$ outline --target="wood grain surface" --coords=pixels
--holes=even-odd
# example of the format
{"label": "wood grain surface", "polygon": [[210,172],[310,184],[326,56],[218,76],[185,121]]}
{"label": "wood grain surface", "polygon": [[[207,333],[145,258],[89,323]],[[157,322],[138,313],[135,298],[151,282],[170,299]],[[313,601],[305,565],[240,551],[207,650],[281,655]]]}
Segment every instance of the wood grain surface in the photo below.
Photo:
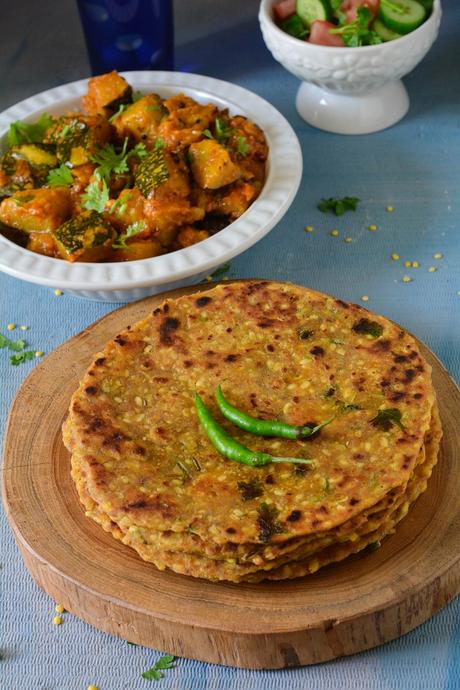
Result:
{"label": "wood grain surface", "polygon": [[72,394],[95,353],[123,328],[142,318],[164,298],[209,288],[205,285],[155,296],[112,312],[52,352],[26,379],[11,408],[4,449],[3,494],[5,508],[24,562],[36,583],[65,608],[98,628],[133,642],[178,655],[210,662],[250,668],[278,668],[317,663],[373,647],[407,633],[449,602],[460,590],[460,448],[458,428],[460,413],[460,392],[434,355],[421,345],[423,353],[432,366],[444,432],[440,456],[426,493],[422,495],[391,537],[374,553],[355,557],[305,578],[277,583],[245,584],[217,584],[157,570],[153,565],[143,562],[133,550],[119,543],[84,515],[70,475],[70,457],[62,442],[61,427]]}

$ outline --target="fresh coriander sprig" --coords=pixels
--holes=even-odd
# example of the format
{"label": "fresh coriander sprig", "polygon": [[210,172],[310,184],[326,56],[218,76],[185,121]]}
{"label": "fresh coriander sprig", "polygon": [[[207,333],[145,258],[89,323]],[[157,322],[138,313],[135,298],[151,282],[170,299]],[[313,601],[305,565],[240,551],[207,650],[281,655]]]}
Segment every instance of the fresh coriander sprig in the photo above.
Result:
{"label": "fresh coriander sprig", "polygon": [[13,366],[17,366],[22,363],[26,361],[30,361],[36,357],[35,351],[23,351],[10,356],[10,362]]}
{"label": "fresh coriander sprig", "polygon": [[382,40],[378,34],[369,27],[374,18],[372,13],[366,6],[362,6],[357,9],[357,17],[355,21],[345,24],[333,29],[329,29],[329,32],[334,35],[340,35],[345,43],[348,47],[357,47],[365,45],[373,45],[382,43]]}
{"label": "fresh coriander sprig", "polygon": [[7,348],[14,351],[18,352],[24,350],[26,343],[24,340],[13,341],[6,337],[0,334],[0,349]]}
{"label": "fresh coriander sprig", "polygon": [[54,169],[50,171],[47,177],[47,183],[51,186],[68,186],[73,185],[74,179],[70,170],[63,162],[59,167]]}
{"label": "fresh coriander sprig", "polygon": [[250,149],[250,147],[247,142],[246,138],[244,136],[240,136],[237,140],[237,152],[242,155],[245,156],[249,153]]}
{"label": "fresh coriander sprig", "polygon": [[337,216],[341,216],[347,211],[355,211],[360,200],[356,197],[348,197],[348,196],[341,199],[331,198],[325,198],[321,199],[317,206],[322,213],[333,212]]}
{"label": "fresh coriander sprig", "polygon": [[142,673],[142,678],[149,680],[153,680],[157,681],[161,680],[165,676],[161,671],[173,668],[173,662],[175,661],[175,657],[171,655],[166,655],[159,658],[151,668],[146,671]]}
{"label": "fresh coriander sprig", "polygon": [[37,143],[42,142],[46,131],[52,124],[52,117],[44,112],[37,121],[36,123],[31,124],[20,121],[17,121],[10,124],[7,136],[7,142],[9,146],[17,146],[24,143]]}
{"label": "fresh coriander sprig", "polygon": [[402,415],[400,411],[396,408],[386,408],[378,411],[377,415],[372,419],[370,421],[372,425],[378,427],[384,431],[389,431],[393,425],[397,425],[402,430],[406,429],[405,428],[401,421]]}
{"label": "fresh coriander sprig", "polygon": [[85,209],[97,211],[99,213],[103,212],[109,199],[109,190],[106,181],[95,171],[95,177],[96,179],[87,186],[83,195],[82,196],[82,205]]}
{"label": "fresh coriander sprig", "polygon": [[131,224],[126,228],[125,232],[118,236],[117,240],[111,245],[115,249],[122,249],[127,248],[126,240],[143,232],[146,228],[145,221],[138,221]]}
{"label": "fresh coriander sprig", "polygon": [[129,171],[128,158],[132,156],[143,158],[147,153],[144,144],[140,143],[135,146],[129,151],[127,150],[128,144],[128,138],[125,138],[121,151],[118,154],[112,144],[107,144],[103,147],[99,147],[94,154],[90,157],[91,161],[98,165],[95,172],[99,174],[101,178],[108,182],[112,173],[118,174],[122,174]]}
{"label": "fresh coriander sprig", "polygon": [[121,115],[128,106],[130,104],[126,104],[122,103],[123,104],[120,104],[117,111],[109,118],[109,122],[112,123]]}

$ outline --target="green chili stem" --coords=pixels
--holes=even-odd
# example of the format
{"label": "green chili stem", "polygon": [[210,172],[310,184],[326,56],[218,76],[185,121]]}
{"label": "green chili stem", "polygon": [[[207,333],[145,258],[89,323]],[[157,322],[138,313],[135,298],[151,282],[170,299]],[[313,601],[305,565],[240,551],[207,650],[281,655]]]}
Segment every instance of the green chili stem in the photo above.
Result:
{"label": "green chili stem", "polygon": [[231,460],[254,467],[258,467],[266,465],[270,463],[277,463],[288,462],[298,464],[313,464],[312,459],[305,459],[285,457],[274,457],[269,454],[252,450],[248,448],[229,435],[213,417],[198,393],[195,394],[195,405],[199,419],[209,439],[218,452],[225,457]]}
{"label": "green chili stem", "polygon": [[329,424],[335,419],[335,415],[324,422],[313,427],[305,425],[303,426],[295,426],[276,420],[264,420],[253,417],[237,409],[226,400],[219,385],[216,391],[216,399],[220,410],[224,417],[240,428],[253,434],[262,436],[286,438],[295,440],[309,437],[318,432],[320,429]]}

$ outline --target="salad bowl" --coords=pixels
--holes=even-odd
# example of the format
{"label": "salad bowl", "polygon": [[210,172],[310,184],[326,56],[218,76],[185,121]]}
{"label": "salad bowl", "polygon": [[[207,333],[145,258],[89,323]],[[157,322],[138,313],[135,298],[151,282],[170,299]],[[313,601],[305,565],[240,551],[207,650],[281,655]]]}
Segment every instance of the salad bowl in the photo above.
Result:
{"label": "salad bowl", "polygon": [[415,30],[396,40],[369,46],[353,47],[341,47],[317,45],[291,36],[280,29],[275,23],[272,12],[273,0],[262,0],[259,12],[259,21],[264,40],[273,57],[290,72],[302,80],[296,99],[297,112],[306,122],[320,129],[341,134],[366,134],[390,127],[404,117],[409,107],[409,97],[401,78],[413,70],[426,54],[437,37],[441,16],[441,0],[435,0],[430,17]]}

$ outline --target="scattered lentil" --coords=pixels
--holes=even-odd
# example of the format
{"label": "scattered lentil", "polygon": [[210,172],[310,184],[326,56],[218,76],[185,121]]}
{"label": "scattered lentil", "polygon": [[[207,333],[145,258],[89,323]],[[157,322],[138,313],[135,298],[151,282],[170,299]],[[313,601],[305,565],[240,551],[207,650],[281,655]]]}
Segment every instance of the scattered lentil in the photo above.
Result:
{"label": "scattered lentil", "polygon": [[63,290],[57,289],[54,290],[54,295],[57,296],[61,296],[63,294],[62,291]]}
{"label": "scattered lentil", "polygon": [[339,231],[337,229],[333,229],[332,231],[331,229],[330,235],[334,237],[339,236]]}
{"label": "scattered lentil", "polygon": [[433,255],[434,260],[435,259],[438,260],[443,258],[443,254],[439,252],[438,252]]}
{"label": "scattered lentil", "polygon": [[433,273],[437,271],[437,268],[434,266],[432,266],[428,268],[428,272]]}
{"label": "scattered lentil", "polygon": [[369,300],[369,296],[365,295],[364,294],[361,298],[362,301],[367,302]]}
{"label": "scattered lentil", "polygon": [[62,624],[62,620],[61,616],[57,616],[53,617],[53,623],[56,625],[60,625]]}
{"label": "scattered lentil", "polygon": [[27,331],[29,328],[29,326],[25,325],[21,325],[20,328],[23,331]]}
{"label": "scattered lentil", "polygon": [[373,224],[372,224],[368,226],[368,230],[373,232],[376,231],[377,231],[377,225]]}
{"label": "scattered lentil", "polygon": [[412,266],[412,262],[407,260],[405,262],[404,260],[404,265],[407,269],[408,268]]}
{"label": "scattered lentil", "polygon": [[309,225],[307,225],[308,226],[305,226],[304,230],[306,231],[304,232],[312,233],[314,229],[313,226]]}
{"label": "scattered lentil", "polygon": [[419,262],[417,261],[413,261],[412,263],[412,267],[415,268],[419,268],[420,266]]}
{"label": "scattered lentil", "polygon": [[16,324],[12,323],[9,323],[7,326],[7,330],[10,331],[12,331],[16,328]]}
{"label": "scattered lentil", "polygon": [[98,690],[97,686],[93,684],[92,684],[88,686],[87,690]]}
{"label": "scattered lentil", "polygon": [[353,241],[352,237],[348,236],[344,238],[344,241],[348,243],[351,243]]}
{"label": "scattered lentil", "polygon": [[407,283],[411,282],[412,280],[409,276],[405,275],[404,277],[403,275],[402,282]]}
{"label": "scattered lentil", "polygon": [[400,255],[396,253],[392,253],[391,255],[391,259],[394,261],[396,261],[400,259]]}
{"label": "scattered lentil", "polygon": [[43,351],[36,351],[35,353],[35,357],[38,357],[36,358],[43,356]]}
{"label": "scattered lentil", "polygon": [[65,609],[62,604],[56,604],[55,609],[56,612],[60,614],[64,613],[65,611]]}
{"label": "scattered lentil", "polygon": [[394,207],[392,206],[388,206],[387,205],[386,210],[388,213],[392,213],[394,211]]}

